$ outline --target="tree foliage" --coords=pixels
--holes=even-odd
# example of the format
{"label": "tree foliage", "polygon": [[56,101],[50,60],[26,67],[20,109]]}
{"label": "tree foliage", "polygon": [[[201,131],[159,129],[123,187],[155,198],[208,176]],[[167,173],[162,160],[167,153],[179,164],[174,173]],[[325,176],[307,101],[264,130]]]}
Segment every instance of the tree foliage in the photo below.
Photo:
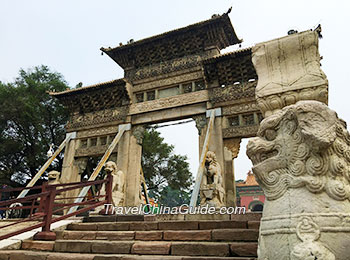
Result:
{"label": "tree foliage", "polygon": [[[0,182],[16,186],[16,184],[23,184],[27,179],[32,178],[47,159],[47,154],[50,144],[55,144],[54,149],[63,141],[65,133],[64,126],[69,116],[63,106],[59,104],[57,100],[48,95],[47,91],[62,91],[68,88],[67,84],[60,73],[52,72],[47,66],[39,66],[27,71],[20,69],[18,78],[11,83],[0,83]],[[59,171],[63,159],[60,156],[54,167]]]}
{"label": "tree foliage", "polygon": [[[161,137],[159,132],[158,132],[153,128],[146,130],[144,134],[142,156],[142,165],[148,189],[150,191],[150,195],[159,199],[160,201],[170,194],[169,191],[177,191],[180,193],[186,193],[193,182],[192,175],[190,171],[186,156],[178,155],[173,153],[174,147],[164,142],[164,138]],[[165,186],[170,188],[164,190]]]}

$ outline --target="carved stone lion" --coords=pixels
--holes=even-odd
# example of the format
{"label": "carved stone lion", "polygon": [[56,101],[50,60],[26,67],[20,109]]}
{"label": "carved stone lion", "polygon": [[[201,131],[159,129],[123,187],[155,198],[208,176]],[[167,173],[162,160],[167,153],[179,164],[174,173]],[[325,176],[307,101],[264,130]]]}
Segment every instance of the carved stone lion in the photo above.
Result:
{"label": "carved stone lion", "polygon": [[211,206],[220,207],[224,205],[224,199],[225,191],[223,187],[223,182],[221,172],[221,166],[217,161],[215,153],[209,150],[206,155],[205,162],[205,167],[203,176],[200,190],[201,200],[201,205],[209,204]]}
{"label": "carved stone lion", "polygon": [[346,123],[337,117],[336,113],[328,108],[325,104],[315,101],[301,101],[294,105],[288,106],[262,121],[257,137],[250,140],[247,147],[247,155],[252,161],[254,166],[253,171],[256,176],[257,180],[264,189],[265,194],[268,200],[274,200],[280,198],[290,188],[305,187],[309,192],[316,193],[326,192],[334,200],[342,201],[350,198],[350,136],[346,129]]}
{"label": "carved stone lion", "polygon": [[253,163],[253,171],[266,196],[263,215],[261,222],[258,253],[259,259],[290,259],[294,260],[307,259],[328,259],[347,260],[350,252],[349,248],[343,246],[341,241],[350,241],[350,135],[346,129],[346,123],[337,117],[337,114],[326,105],[317,101],[300,101],[295,104],[286,107],[269,116],[262,121],[256,138],[250,140],[247,147],[247,154]]}
{"label": "carved stone lion", "polygon": [[[116,163],[112,161],[108,161],[105,165],[105,170],[108,175],[109,173],[113,175],[112,194],[113,205],[116,206],[122,206],[124,202],[125,184],[125,175],[122,171],[118,171]],[[104,195],[104,191],[101,191],[101,195],[103,193]]]}

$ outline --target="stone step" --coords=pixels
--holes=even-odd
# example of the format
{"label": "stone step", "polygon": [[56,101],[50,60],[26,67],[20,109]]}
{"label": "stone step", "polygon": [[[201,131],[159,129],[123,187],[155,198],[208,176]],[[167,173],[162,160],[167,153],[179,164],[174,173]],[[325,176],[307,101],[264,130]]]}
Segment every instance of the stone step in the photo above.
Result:
{"label": "stone step", "polygon": [[160,241],[162,240],[167,241],[257,241],[258,237],[258,229],[213,229],[211,230],[168,230],[146,231],[73,231],[69,230],[57,232],[57,239],[68,240],[108,240],[110,241],[125,240]]}
{"label": "stone step", "polygon": [[252,257],[228,257],[194,256],[170,256],[161,255],[163,256],[155,255],[138,255],[132,254],[128,255],[114,254],[107,255],[99,254],[83,254],[69,253],[45,252],[41,252],[22,250],[11,250],[9,251],[0,251],[0,260],[255,260],[258,258]]}
{"label": "stone step", "polygon": [[153,221],[151,222],[158,221],[196,221],[211,220],[226,221],[230,220],[237,221],[260,221],[261,217],[262,217],[262,213],[256,213],[251,212],[244,214],[184,214],[168,214],[146,215],[95,215],[83,218],[83,222],[117,222],[124,221],[122,222],[129,221]]}
{"label": "stone step", "polygon": [[233,256],[256,256],[257,252],[257,242],[251,242],[247,243],[243,242],[191,242],[185,241],[181,242],[177,241],[112,241],[90,240],[56,240],[53,247],[53,251],[65,253],[84,253],[107,254],[124,254],[153,255],[167,255],[190,256],[218,256],[222,257]]}
{"label": "stone step", "polygon": [[67,230],[92,231],[138,231],[161,230],[197,230],[220,229],[225,229],[229,228],[236,229],[234,228],[241,229],[251,228],[258,229],[260,221],[218,221],[215,220],[211,221],[165,221],[143,222],[107,222],[85,223],[72,223],[68,225]]}

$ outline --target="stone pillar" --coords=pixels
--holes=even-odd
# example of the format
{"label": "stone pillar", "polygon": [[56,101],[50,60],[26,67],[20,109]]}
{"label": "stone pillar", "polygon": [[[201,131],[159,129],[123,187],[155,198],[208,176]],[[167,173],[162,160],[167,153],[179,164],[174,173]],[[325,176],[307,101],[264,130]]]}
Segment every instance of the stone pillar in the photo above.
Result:
{"label": "stone pillar", "polygon": [[236,195],[235,175],[234,168],[234,159],[237,158],[239,152],[240,146],[241,138],[232,138],[230,139],[225,139],[224,141],[225,161],[225,165],[226,187],[226,196],[227,206],[230,206],[235,207],[237,202]]}
{"label": "stone pillar", "polygon": [[141,159],[142,147],[139,140],[132,132],[137,128],[132,126],[132,129],[128,131],[125,131],[118,145],[118,153],[117,166],[121,171],[125,173],[126,180],[125,199],[125,206],[138,206],[141,202],[140,193],[141,195],[141,180],[140,176],[141,164]]}
{"label": "stone pillar", "polygon": [[306,259],[343,260],[349,259],[350,250],[346,241],[350,241],[350,151],[350,135],[347,131],[345,122],[339,119],[334,111],[327,107],[328,82],[320,68],[318,48],[318,31],[307,31],[259,44],[253,48],[253,62],[259,78],[256,94],[258,105],[266,118],[261,122],[257,137],[250,140],[247,149],[247,154],[253,163],[253,171],[266,196],[260,230],[258,260],[302,260]]}
{"label": "stone pillar", "polygon": [[[214,122],[213,128],[211,132],[211,136],[210,138],[208,151],[211,151],[215,153],[217,161],[220,164],[223,183],[223,187],[226,187],[227,179],[225,168],[224,151],[223,139],[222,130],[222,117],[220,116],[216,116]],[[202,151],[205,138],[207,129],[207,125],[206,124],[204,127],[203,120],[199,120],[198,122],[203,122],[198,124],[196,119],[196,125],[199,132],[200,133],[199,138],[199,155],[200,157]],[[225,197],[225,204],[227,203],[226,200],[226,194]],[[198,127],[199,124],[202,128]]]}

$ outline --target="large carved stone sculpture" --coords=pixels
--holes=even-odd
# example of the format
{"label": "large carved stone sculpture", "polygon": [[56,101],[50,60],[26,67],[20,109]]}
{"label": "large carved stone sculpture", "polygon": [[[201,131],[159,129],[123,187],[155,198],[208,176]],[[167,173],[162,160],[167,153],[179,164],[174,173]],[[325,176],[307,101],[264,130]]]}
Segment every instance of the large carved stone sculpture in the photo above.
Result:
{"label": "large carved stone sculpture", "polygon": [[207,204],[214,207],[218,208],[224,205],[225,201],[225,190],[223,186],[223,181],[220,164],[217,161],[215,153],[209,150],[206,155],[205,162],[205,167],[201,185],[200,190],[200,194],[201,200],[200,205],[202,206]]}
{"label": "large carved stone sculpture", "polygon": [[[113,175],[112,194],[112,202],[114,206],[123,206],[124,202],[125,190],[125,175],[122,171],[118,171],[116,163],[112,162],[113,161],[108,161],[105,165],[105,170],[107,174],[111,174]],[[102,194],[105,191],[101,191]]]}
{"label": "large carved stone sculpture", "polygon": [[350,251],[348,244],[350,240],[350,135],[346,128],[346,123],[337,117],[337,114],[322,103],[317,101],[300,101],[295,104],[285,107],[266,118],[261,123],[257,138],[250,139],[247,149],[247,154],[254,164],[253,171],[266,196],[263,217],[261,223],[258,254],[260,260],[272,260],[283,259],[302,260],[307,259],[330,260],[334,259],[341,260],[349,259]]}
{"label": "large carved stone sculpture", "polygon": [[315,100],[326,103],[328,102],[328,81],[320,66],[320,56],[318,50],[318,39],[320,31],[320,27],[313,31],[310,30],[270,41],[257,44],[253,48],[252,61],[258,75],[258,83],[255,93],[258,106],[265,117],[286,106],[291,105],[300,100]]}

